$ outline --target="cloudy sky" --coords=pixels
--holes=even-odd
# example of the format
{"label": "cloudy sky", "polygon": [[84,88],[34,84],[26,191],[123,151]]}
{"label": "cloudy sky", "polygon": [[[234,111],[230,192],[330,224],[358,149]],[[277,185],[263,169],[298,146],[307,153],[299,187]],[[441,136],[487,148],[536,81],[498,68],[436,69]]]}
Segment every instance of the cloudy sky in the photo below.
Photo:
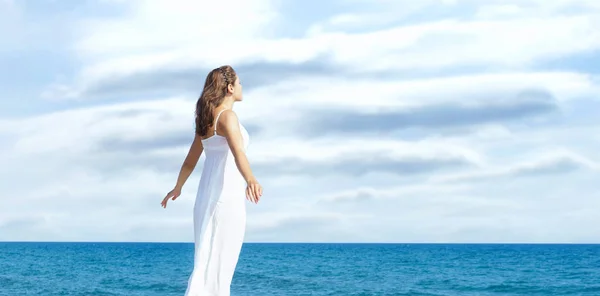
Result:
{"label": "cloudy sky", "polygon": [[162,209],[159,202],[172,187],[193,136],[194,106],[209,69],[230,63],[241,77],[246,99],[234,108],[252,136],[249,157],[256,176],[266,189],[259,205],[248,204],[247,242],[600,242],[600,190],[598,186],[600,131],[600,3],[596,0],[339,0],[324,1],[254,0],[193,1],[102,0],[94,1],[0,0],[0,240],[37,241],[192,241],[192,208],[204,157],[185,187],[181,198]]}

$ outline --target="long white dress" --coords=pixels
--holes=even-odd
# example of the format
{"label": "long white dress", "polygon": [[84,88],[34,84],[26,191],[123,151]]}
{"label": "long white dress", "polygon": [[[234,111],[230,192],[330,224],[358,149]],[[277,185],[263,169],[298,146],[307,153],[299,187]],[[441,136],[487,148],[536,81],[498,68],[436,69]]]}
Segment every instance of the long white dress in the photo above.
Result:
{"label": "long white dress", "polygon": [[[238,260],[245,234],[246,224],[246,215],[245,196],[246,182],[236,166],[234,157],[228,145],[226,138],[216,134],[216,123],[223,110],[216,116],[214,134],[210,137],[202,141],[206,158],[195,202],[193,215],[195,248],[194,259],[194,266],[185,295],[218,296],[229,296],[231,283]],[[244,147],[245,151],[249,143],[249,135],[245,128],[240,124]]]}

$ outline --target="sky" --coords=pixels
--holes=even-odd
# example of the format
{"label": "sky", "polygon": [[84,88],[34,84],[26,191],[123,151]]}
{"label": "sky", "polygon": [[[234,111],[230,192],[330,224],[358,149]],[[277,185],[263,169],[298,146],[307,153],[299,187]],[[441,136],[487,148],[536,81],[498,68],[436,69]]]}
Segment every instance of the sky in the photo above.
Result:
{"label": "sky", "polygon": [[233,108],[250,132],[249,161],[265,192],[259,204],[247,203],[246,242],[547,243],[600,243],[600,192],[598,185],[600,134],[600,2],[593,0],[333,0],[329,1],[247,0],[197,1],[104,0],[90,1],[0,0],[0,241],[108,241],[193,242],[192,211],[204,156],[185,186],[181,197],[163,209],[159,202],[172,189],[194,134],[194,109],[208,71],[225,63],[234,66],[244,87],[244,99]]}

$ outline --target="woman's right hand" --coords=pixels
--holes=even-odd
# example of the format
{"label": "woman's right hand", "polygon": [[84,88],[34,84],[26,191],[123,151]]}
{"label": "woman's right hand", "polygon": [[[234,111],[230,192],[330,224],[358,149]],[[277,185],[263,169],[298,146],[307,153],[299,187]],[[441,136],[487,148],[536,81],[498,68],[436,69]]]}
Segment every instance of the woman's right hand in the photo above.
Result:
{"label": "woman's right hand", "polygon": [[256,179],[251,179],[247,181],[246,196],[246,198],[250,201],[255,203],[255,205],[259,201],[263,191],[262,187],[258,182]]}
{"label": "woman's right hand", "polygon": [[163,208],[166,208],[168,200],[170,199],[174,200],[181,195],[181,189],[180,189],[176,187],[168,193],[167,194],[164,198],[161,204]]}

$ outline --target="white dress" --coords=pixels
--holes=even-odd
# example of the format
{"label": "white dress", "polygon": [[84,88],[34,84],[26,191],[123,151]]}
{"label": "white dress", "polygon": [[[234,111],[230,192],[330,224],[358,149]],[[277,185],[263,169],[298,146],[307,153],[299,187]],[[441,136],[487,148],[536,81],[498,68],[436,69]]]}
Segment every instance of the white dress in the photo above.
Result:
{"label": "white dress", "polygon": [[[194,266],[185,295],[190,296],[196,295],[207,296],[229,296],[231,283],[238,260],[245,234],[246,220],[245,196],[246,182],[236,166],[234,157],[228,145],[226,138],[216,134],[216,123],[223,110],[216,116],[214,135],[202,141],[206,159],[202,173],[193,211],[195,248],[194,259]],[[248,146],[249,142],[249,136],[245,128],[240,124],[243,140],[244,152]]]}

